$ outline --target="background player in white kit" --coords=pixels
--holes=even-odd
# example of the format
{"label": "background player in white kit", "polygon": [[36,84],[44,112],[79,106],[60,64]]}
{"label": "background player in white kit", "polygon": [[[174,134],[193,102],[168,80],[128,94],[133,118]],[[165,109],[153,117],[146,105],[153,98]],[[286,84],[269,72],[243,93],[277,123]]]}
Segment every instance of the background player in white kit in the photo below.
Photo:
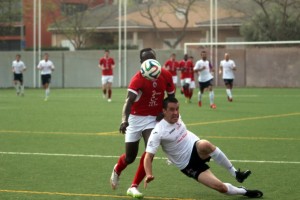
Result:
{"label": "background player in white kit", "polygon": [[235,69],[236,71],[236,66],[234,61],[230,59],[230,55],[229,53],[225,53],[224,56],[224,60],[220,61],[220,65],[219,74],[222,74],[223,72],[223,78],[226,88],[227,97],[229,102],[232,102],[233,100],[232,90],[233,86],[233,82],[235,77],[234,74]]}
{"label": "background player in white kit", "polygon": [[54,71],[55,67],[53,64],[53,62],[49,60],[49,56],[48,53],[45,53],[44,55],[44,59],[40,61],[37,67],[40,71],[43,88],[45,89],[45,99],[43,100],[47,101],[49,97],[50,93],[50,89],[51,77],[52,71]]}
{"label": "background player in white kit", "polygon": [[163,103],[163,109],[164,119],[159,122],[152,131],[147,144],[144,162],[144,166],[146,174],[145,182],[145,186],[154,179],[152,168],[152,161],[160,145],[170,161],[175,165],[187,176],[193,178],[200,183],[215,190],[228,195],[243,195],[252,198],[258,198],[263,196],[262,192],[258,190],[251,190],[241,187],[236,187],[229,183],[223,183],[209,170],[209,166],[206,164],[211,158],[219,165],[223,167],[230,172],[231,175],[235,177],[238,182],[242,182],[252,173],[248,170],[242,173],[240,170],[236,170],[225,154],[222,151],[207,140],[203,140],[191,132],[186,129],[186,127],[179,114],[179,104],[177,99],[173,97],[167,97]]}
{"label": "background player in white kit", "polygon": [[202,51],[201,54],[202,59],[198,60],[195,65],[194,69],[195,70],[193,71],[198,73],[198,78],[199,86],[200,90],[198,94],[198,106],[201,107],[202,105],[202,96],[204,92],[204,91],[207,87],[209,91],[210,106],[212,109],[216,109],[216,105],[214,104],[214,100],[213,81],[213,77],[210,70],[210,65],[208,59],[207,61],[206,51]]}
{"label": "background player in white kit", "polygon": [[14,75],[14,84],[16,91],[17,95],[25,96],[24,95],[24,89],[23,76],[23,72],[26,71],[26,67],[23,61],[20,60],[21,56],[22,55],[18,54],[16,56],[16,61],[15,59],[12,63],[12,71]]}

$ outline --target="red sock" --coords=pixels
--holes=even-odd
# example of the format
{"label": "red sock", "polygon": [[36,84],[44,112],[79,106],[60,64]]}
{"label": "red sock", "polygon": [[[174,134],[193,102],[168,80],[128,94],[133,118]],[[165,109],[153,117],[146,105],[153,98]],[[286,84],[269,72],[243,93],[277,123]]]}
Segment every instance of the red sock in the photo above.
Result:
{"label": "red sock", "polygon": [[123,170],[127,167],[127,164],[125,160],[126,156],[126,154],[122,154],[119,159],[117,164],[115,168],[116,173],[119,175],[120,175]]}
{"label": "red sock", "polygon": [[189,98],[191,99],[193,95],[193,90],[190,90],[189,93]]}
{"label": "red sock", "polygon": [[111,99],[112,91],[110,88],[108,91],[108,98]]}
{"label": "red sock", "polygon": [[184,96],[187,98],[189,98],[189,89],[184,89]]}
{"label": "red sock", "polygon": [[144,158],[146,153],[145,151],[141,157],[139,165],[134,178],[132,183],[131,187],[138,187],[138,186],[143,180],[146,174],[144,168]]}

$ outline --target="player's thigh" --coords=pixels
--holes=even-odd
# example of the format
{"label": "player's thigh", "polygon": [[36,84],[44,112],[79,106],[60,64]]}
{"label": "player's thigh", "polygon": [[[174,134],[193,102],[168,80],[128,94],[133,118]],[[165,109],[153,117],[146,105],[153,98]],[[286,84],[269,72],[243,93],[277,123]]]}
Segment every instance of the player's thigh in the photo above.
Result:
{"label": "player's thigh", "polygon": [[214,189],[220,192],[226,192],[227,189],[223,182],[218,179],[208,168],[207,170],[199,174],[198,178],[198,182],[199,182],[210,188]]}

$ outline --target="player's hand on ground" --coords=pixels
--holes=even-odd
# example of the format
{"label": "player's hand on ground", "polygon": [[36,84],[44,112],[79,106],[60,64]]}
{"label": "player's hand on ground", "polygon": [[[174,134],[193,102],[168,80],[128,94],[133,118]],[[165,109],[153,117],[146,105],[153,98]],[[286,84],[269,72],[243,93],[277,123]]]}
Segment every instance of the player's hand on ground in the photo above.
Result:
{"label": "player's hand on ground", "polygon": [[144,181],[144,187],[146,190],[148,183],[149,183],[154,180],[154,176],[152,175],[147,175]]}
{"label": "player's hand on ground", "polygon": [[129,125],[128,122],[122,122],[119,129],[119,132],[125,134],[126,130],[126,129],[128,126]]}

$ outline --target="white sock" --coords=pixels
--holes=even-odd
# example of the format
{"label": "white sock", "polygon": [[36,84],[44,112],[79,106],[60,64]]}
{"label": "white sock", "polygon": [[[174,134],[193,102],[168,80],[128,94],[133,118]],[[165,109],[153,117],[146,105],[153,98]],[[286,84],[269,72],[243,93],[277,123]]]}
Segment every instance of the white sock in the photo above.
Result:
{"label": "white sock", "polygon": [[198,101],[201,101],[202,95],[200,91],[198,93]]}
{"label": "white sock", "polygon": [[236,177],[236,170],[235,168],[225,154],[217,147],[216,147],[215,151],[213,151],[210,155],[213,160],[218,164],[221,166],[222,166],[229,171],[232,176]]}
{"label": "white sock", "polygon": [[24,91],[24,85],[21,85],[21,92],[23,95]]}
{"label": "white sock", "polygon": [[48,88],[45,90],[45,94],[47,98],[48,97],[50,93],[50,88]]}
{"label": "white sock", "polygon": [[232,98],[232,93],[230,89],[226,89],[227,96],[230,98]]}
{"label": "white sock", "polygon": [[214,93],[215,92],[211,91],[209,92],[210,104],[211,106],[214,102]]}
{"label": "white sock", "polygon": [[229,183],[223,183],[227,186],[228,190],[226,193],[226,194],[231,195],[243,195],[247,192],[246,191],[244,188],[240,188],[236,187]]}

